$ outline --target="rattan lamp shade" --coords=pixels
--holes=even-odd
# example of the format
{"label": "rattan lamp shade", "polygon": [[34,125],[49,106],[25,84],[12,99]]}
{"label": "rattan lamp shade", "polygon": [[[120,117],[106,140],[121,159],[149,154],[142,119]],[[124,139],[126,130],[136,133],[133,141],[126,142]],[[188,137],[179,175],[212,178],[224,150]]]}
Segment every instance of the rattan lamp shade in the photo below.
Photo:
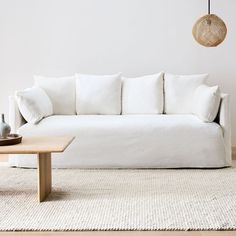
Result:
{"label": "rattan lamp shade", "polygon": [[217,16],[213,14],[209,14],[202,17],[198,20],[197,21],[194,26],[192,32],[195,39],[198,43],[206,47],[215,47],[224,41],[225,38],[227,33],[227,28],[225,24],[222,19]]}

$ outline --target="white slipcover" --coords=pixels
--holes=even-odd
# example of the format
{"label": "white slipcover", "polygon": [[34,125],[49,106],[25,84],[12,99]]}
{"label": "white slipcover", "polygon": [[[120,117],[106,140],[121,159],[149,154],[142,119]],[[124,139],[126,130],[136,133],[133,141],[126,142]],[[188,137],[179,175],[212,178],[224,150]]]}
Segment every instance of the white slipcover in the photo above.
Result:
{"label": "white slipcover", "polygon": [[123,77],[122,90],[122,114],[128,115],[131,114],[162,114],[164,105],[163,102],[164,98],[163,91],[163,72],[157,74],[142,76],[143,77],[129,78]]}
{"label": "white slipcover", "polygon": [[[19,128],[18,132],[23,135],[39,135],[43,136],[48,135],[73,135],[77,137],[64,153],[60,154],[53,154],[53,167],[69,167],[73,168],[80,167],[109,168],[111,167],[120,168],[151,168],[204,167],[223,167],[231,164],[231,160],[226,153],[231,151],[226,150],[227,146],[224,139],[224,129],[218,123],[205,123],[193,115],[94,115],[66,116],[58,115],[45,118],[38,125],[34,125],[27,123]],[[12,156],[9,161],[11,166],[30,167],[36,167],[36,158],[32,159],[30,155]],[[222,119],[225,119],[227,115],[227,109],[221,108]],[[226,132],[227,138],[230,134]],[[227,132],[228,128],[225,127]]]}
{"label": "white slipcover", "polygon": [[15,96],[19,109],[22,115],[28,123],[36,124],[37,123],[45,117],[49,116],[53,114],[53,106],[50,99],[44,90],[39,87],[34,87],[19,91],[16,91]]}
{"label": "white slipcover", "polygon": [[75,80],[76,78],[75,76],[59,77],[50,77],[38,76],[34,76],[35,84],[35,86],[37,86],[43,89],[49,97],[52,103],[53,107],[53,114],[58,115],[72,115],[76,114],[75,104],[76,104]]}
{"label": "white slipcover", "polygon": [[76,113],[79,115],[119,115],[121,112],[121,74],[107,75],[99,75],[101,76],[96,75],[76,74]]}
{"label": "white slipcover", "polygon": [[206,122],[213,122],[215,119],[218,112],[221,98],[220,90],[218,86],[215,86],[211,87],[204,84],[202,85],[201,85],[196,89],[193,97],[192,114],[194,114],[200,118],[202,120]]}
{"label": "white slipcover", "polygon": [[165,74],[164,79],[165,103],[165,107],[164,109],[166,114],[191,114],[192,108],[193,99],[193,95],[195,91],[198,87],[206,82],[208,75],[208,74],[185,75],[177,75],[166,73]]}

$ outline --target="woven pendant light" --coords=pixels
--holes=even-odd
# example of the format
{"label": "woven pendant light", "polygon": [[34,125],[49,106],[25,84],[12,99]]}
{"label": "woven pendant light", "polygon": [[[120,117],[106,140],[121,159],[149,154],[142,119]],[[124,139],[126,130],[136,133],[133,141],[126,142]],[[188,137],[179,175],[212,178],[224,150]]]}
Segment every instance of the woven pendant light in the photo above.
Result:
{"label": "woven pendant light", "polygon": [[204,16],[197,20],[198,21],[194,24],[192,32],[195,39],[198,43],[206,47],[215,47],[217,46],[224,41],[225,38],[227,33],[227,28],[225,24],[222,19],[215,15],[210,13],[210,0],[208,0],[208,14]]}

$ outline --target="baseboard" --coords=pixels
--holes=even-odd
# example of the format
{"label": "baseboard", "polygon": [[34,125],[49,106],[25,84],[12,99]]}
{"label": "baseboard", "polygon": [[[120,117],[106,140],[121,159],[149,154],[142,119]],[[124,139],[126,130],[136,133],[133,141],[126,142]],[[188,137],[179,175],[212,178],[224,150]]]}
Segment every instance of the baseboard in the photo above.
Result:
{"label": "baseboard", "polygon": [[236,147],[232,147],[232,159],[235,160],[236,160]]}

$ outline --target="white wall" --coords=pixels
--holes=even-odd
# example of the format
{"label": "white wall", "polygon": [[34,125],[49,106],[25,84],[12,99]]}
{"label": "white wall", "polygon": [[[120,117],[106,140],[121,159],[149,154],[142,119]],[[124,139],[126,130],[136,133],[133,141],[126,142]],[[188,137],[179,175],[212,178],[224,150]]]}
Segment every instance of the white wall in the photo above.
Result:
{"label": "white wall", "polygon": [[74,72],[91,73],[114,73],[122,71],[126,76],[133,76],[159,72],[163,70],[175,73],[210,73],[210,84],[219,84],[223,91],[231,94],[233,132],[233,143],[236,147],[236,109],[234,105],[236,101],[236,65],[235,61],[236,49],[236,0],[212,0],[212,11],[222,17],[228,25],[228,36],[223,44],[216,48],[205,48],[197,44],[193,39],[191,33],[192,26],[197,18],[206,13],[207,1],[199,0],[0,0],[0,111],[7,113],[8,101],[7,96],[16,90],[31,86],[33,82],[32,78],[33,74],[51,75],[56,76],[73,74]]}

